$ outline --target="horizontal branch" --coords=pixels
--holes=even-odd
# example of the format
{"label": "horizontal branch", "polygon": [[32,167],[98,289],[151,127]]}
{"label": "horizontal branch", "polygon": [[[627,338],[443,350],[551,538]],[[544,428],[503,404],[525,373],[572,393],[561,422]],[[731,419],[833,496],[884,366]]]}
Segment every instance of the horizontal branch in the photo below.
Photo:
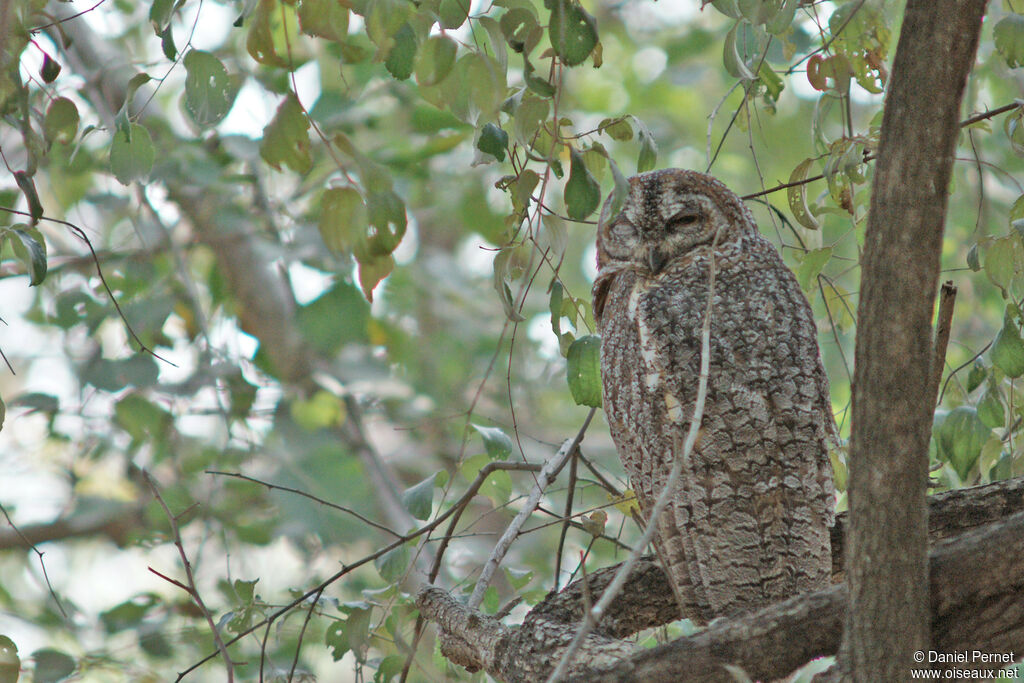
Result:
{"label": "horizontal branch", "polygon": [[[635,632],[672,621],[679,615],[666,578],[655,560],[640,562],[619,600],[614,602],[570,670],[571,681],[587,679],[587,683],[633,680],[734,681],[722,664],[737,664],[755,679],[778,679],[815,657],[836,653],[840,640],[846,604],[845,584],[776,604],[759,612],[731,620],[716,622],[699,634],[645,651],[622,639]],[[1024,614],[1016,607],[1024,581],[1024,478],[938,494],[930,498],[930,517],[933,648],[941,653],[974,650],[1005,652],[1024,650]],[[613,565],[573,583],[536,606],[519,626],[508,626],[468,608],[434,586],[424,589],[416,599],[424,617],[440,626],[442,652],[453,662],[474,670],[481,669],[507,682],[541,680],[573,637],[586,606],[598,599],[617,568]],[[841,569],[846,515],[840,515],[833,536],[833,565]]]}

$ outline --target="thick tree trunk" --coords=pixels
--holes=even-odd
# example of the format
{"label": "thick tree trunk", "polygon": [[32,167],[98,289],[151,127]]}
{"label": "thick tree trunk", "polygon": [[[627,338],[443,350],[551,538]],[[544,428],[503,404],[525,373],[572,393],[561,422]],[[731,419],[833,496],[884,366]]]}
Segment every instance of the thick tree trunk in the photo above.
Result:
{"label": "thick tree trunk", "polygon": [[850,603],[844,643],[844,667],[855,681],[902,681],[908,678],[914,652],[929,650],[927,511],[925,503],[928,445],[934,396],[930,394],[932,314],[938,280],[944,219],[962,95],[973,62],[986,0],[908,0],[885,106],[863,257],[853,396],[849,491],[851,526],[846,553]]}

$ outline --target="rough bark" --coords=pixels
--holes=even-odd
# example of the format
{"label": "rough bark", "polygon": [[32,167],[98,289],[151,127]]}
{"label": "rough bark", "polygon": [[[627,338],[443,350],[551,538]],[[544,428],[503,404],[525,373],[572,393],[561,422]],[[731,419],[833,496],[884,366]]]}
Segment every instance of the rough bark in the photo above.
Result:
{"label": "rough bark", "polygon": [[934,394],[930,395],[932,316],[938,281],[943,229],[961,99],[976,50],[986,0],[908,0],[888,88],[866,232],[853,383],[849,497],[852,518],[847,557],[850,603],[844,645],[844,669],[857,681],[905,680],[915,651],[928,651],[927,516],[926,502],[927,452]]}
{"label": "rough bark", "polygon": [[[677,609],[667,579],[654,559],[641,560],[619,600],[613,603],[571,671],[574,680],[586,678],[588,683],[637,680],[654,681],[734,681],[722,664],[738,665],[754,677],[767,680],[783,676],[815,657],[837,653],[848,602],[845,585],[788,600],[751,615],[714,623],[705,632],[643,652],[621,639],[647,628],[656,627],[677,619]],[[974,651],[1007,652],[1024,650],[1024,610],[1018,605],[1024,584],[1024,478],[938,494],[929,499],[932,574],[930,581],[933,649],[940,652]],[[618,567],[608,567],[589,576],[587,588],[578,580],[536,606],[519,626],[507,626],[460,604],[439,588],[426,587],[417,600],[424,616],[439,626],[443,653],[456,663],[509,682],[542,680],[574,634],[585,608],[599,597]],[[837,518],[833,563],[839,580],[843,564],[842,532],[848,520],[844,513]],[[905,670],[899,680],[910,676]]]}

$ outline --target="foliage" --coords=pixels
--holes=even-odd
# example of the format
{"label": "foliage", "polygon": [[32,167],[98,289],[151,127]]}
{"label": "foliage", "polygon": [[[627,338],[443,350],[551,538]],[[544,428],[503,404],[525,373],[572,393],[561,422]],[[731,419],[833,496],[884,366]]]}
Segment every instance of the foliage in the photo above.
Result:
{"label": "foliage", "polygon": [[[25,550],[30,537],[7,536],[0,564],[0,678],[14,681],[18,665],[37,680],[166,680],[228,643],[239,679],[318,677],[396,680],[419,631],[410,593],[424,577],[471,592],[478,567],[534,482],[514,466],[545,461],[601,401],[588,288],[593,275],[593,227],[606,196],[614,213],[632,172],[670,165],[710,170],[751,201],[762,230],[775,239],[815,307],[838,419],[845,433],[859,268],[882,99],[897,33],[892,2],[751,0],[672,3],[559,0],[260,0],[105,2],[71,19],[67,6],[15,0],[0,13],[0,148],[7,171],[0,180],[1,349],[10,369],[0,380],[4,509],[17,527],[68,519],[87,528],[84,539]],[[968,96],[969,111],[1003,110],[969,119],[961,134],[943,260],[960,293],[931,456],[942,488],[1023,474],[1024,195],[1018,177],[1024,137],[1014,71],[1024,60],[1024,19],[1010,2],[992,8]],[[638,535],[629,515],[628,487],[600,417],[588,431],[583,463],[552,488],[482,604],[492,614],[515,595],[530,604],[580,571],[606,565]],[[408,675],[413,680],[469,679],[420,642]],[[203,664],[188,680],[224,680],[223,662]],[[559,515],[569,494],[574,524],[561,541]],[[844,454],[833,453],[839,489],[845,488]],[[189,557],[196,583],[187,578],[176,545]]]}

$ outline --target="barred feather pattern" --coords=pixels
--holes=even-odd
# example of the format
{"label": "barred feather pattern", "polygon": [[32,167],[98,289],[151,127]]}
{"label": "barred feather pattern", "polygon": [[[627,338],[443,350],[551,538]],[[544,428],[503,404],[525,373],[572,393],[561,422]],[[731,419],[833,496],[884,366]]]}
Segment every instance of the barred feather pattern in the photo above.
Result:
{"label": "barred feather pattern", "polygon": [[694,411],[700,370],[701,326],[708,302],[710,259],[714,259],[716,274],[711,308],[710,365],[706,403],[697,441],[667,508],[656,523],[655,546],[671,580],[683,615],[701,623],[720,616],[731,616],[829,585],[831,570],[829,527],[833,524],[834,492],[829,452],[837,437],[812,311],[797,282],[772,244],[759,233],[750,213],[740,199],[712,176],[673,168],[633,177],[622,210],[611,217],[606,203],[598,233],[598,275],[594,287],[594,307],[600,333],[604,408],[610,431],[644,516],[654,503],[681,448]]}

